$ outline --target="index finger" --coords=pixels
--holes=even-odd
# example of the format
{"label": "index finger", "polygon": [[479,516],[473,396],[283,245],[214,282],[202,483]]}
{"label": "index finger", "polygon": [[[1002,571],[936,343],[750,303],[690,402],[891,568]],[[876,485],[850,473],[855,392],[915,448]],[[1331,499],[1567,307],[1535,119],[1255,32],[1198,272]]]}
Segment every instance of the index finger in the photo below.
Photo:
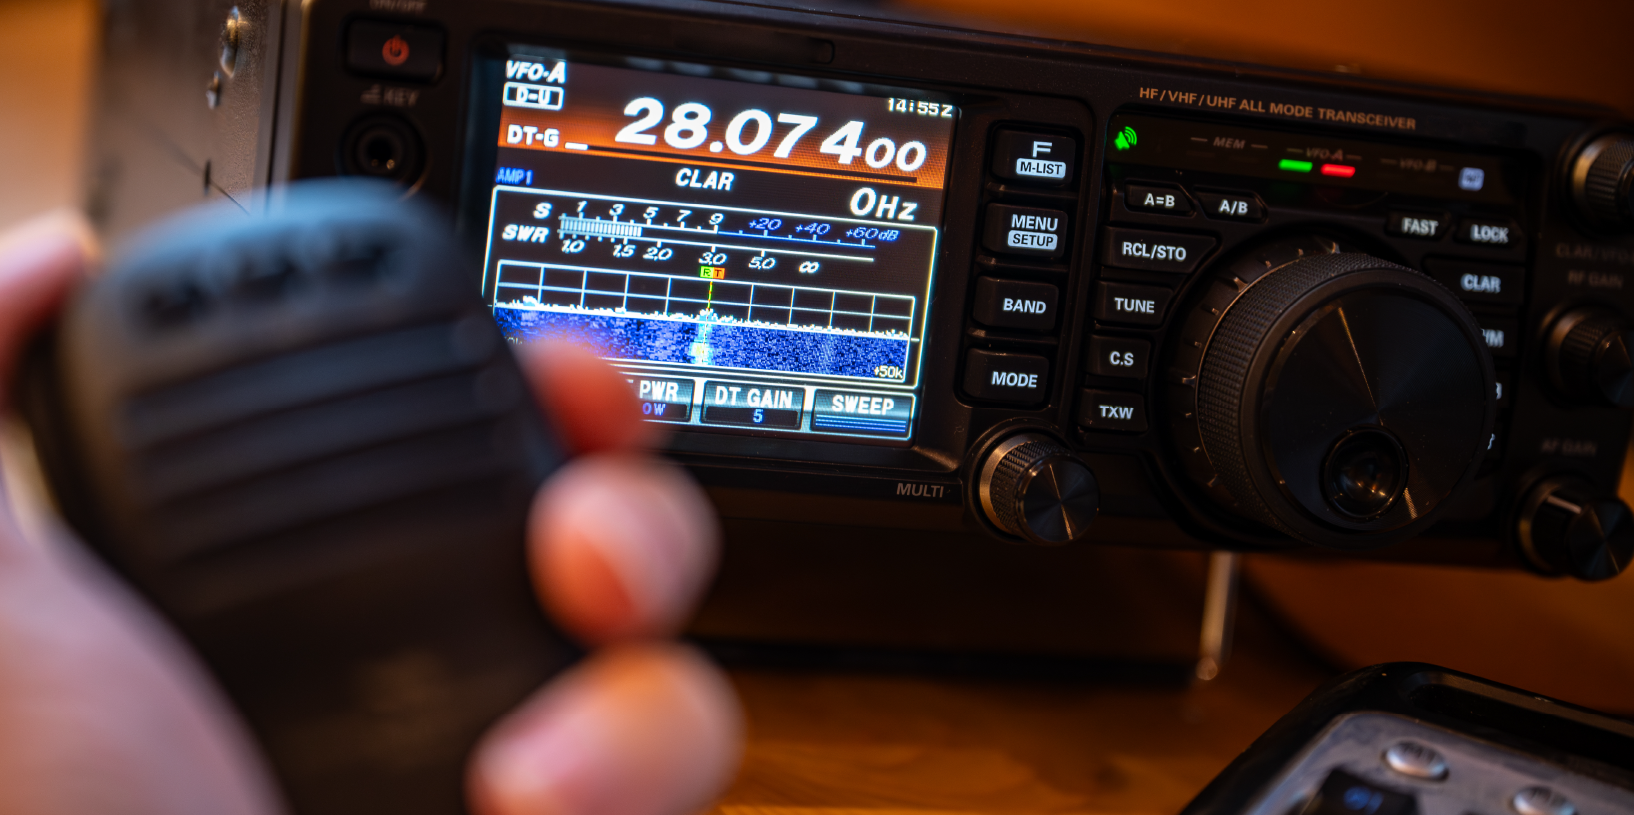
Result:
{"label": "index finger", "polygon": [[557,429],[573,453],[614,452],[651,447],[662,441],[663,431],[658,425],[643,420],[640,405],[624,375],[589,351],[567,342],[547,341],[523,346],[519,351],[519,358],[540,404],[554,421]]}
{"label": "index finger", "polygon": [[7,398],[16,366],[30,340],[54,315],[69,292],[84,276],[98,258],[97,245],[89,227],[77,213],[63,210],[34,219],[0,235],[0,389],[5,389]]}

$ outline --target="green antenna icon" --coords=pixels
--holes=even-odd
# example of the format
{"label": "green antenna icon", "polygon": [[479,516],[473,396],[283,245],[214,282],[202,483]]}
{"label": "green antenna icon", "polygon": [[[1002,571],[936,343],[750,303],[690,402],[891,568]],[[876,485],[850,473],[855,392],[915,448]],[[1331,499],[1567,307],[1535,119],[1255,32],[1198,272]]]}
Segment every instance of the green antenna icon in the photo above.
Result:
{"label": "green antenna icon", "polygon": [[1127,126],[1115,137],[1114,144],[1115,148],[1119,151],[1124,151],[1136,146],[1138,140],[1136,132],[1132,127]]}

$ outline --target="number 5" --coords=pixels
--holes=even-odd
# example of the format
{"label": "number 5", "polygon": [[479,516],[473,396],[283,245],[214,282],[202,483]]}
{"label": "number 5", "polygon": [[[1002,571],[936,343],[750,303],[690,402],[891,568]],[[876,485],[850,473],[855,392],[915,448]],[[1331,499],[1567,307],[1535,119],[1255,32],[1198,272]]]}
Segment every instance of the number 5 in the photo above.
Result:
{"label": "number 5", "polygon": [[764,419],[764,413],[763,409],[757,409],[754,410],[753,417],[753,423],[758,424],[763,423]]}

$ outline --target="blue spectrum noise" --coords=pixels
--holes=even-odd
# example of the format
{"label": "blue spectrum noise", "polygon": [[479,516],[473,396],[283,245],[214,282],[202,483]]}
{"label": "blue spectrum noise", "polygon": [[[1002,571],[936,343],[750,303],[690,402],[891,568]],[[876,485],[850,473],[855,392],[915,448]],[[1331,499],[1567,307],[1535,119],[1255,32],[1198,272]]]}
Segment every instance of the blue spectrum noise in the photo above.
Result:
{"label": "blue spectrum noise", "polygon": [[594,313],[578,313],[494,305],[494,315],[505,336],[513,342],[531,342],[548,339],[574,342],[608,359],[864,378],[879,381],[876,371],[883,365],[906,371],[911,343],[906,336],[885,337],[856,333],[806,331],[721,321],[683,321]]}

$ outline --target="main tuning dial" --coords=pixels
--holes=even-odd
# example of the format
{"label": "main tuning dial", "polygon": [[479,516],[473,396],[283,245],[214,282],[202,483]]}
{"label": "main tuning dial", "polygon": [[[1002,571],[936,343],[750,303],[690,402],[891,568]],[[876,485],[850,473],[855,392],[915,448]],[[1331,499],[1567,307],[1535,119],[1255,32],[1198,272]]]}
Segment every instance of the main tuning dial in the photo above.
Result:
{"label": "main tuning dial", "polygon": [[1178,450],[1190,475],[1223,508],[1306,542],[1345,549],[1371,548],[1403,539],[1427,527],[1458,488],[1472,480],[1486,452],[1493,418],[1494,372],[1479,329],[1467,310],[1443,287],[1418,272],[1345,249],[1326,238],[1306,237],[1269,244],[1232,264],[1210,280],[1189,313],[1172,360],[1174,382],[1169,392]]}
{"label": "main tuning dial", "polygon": [[1608,134],[1592,141],[1575,157],[1570,174],[1570,190],[1573,201],[1581,215],[1595,227],[1612,232],[1634,232],[1634,136],[1627,134]]}
{"label": "main tuning dial", "polygon": [[1564,395],[1575,400],[1627,409],[1634,408],[1634,338],[1634,322],[1612,309],[1600,307],[1584,307],[1569,312],[1556,321],[1548,333],[1545,349],[1546,365],[1552,384]]}
{"label": "main tuning dial", "polygon": [[1006,532],[1034,543],[1047,544],[1064,544],[1081,538],[1098,511],[1099,493],[1095,475],[1084,462],[1055,440],[1039,434],[1024,433],[1005,439],[985,457],[978,481],[978,495],[984,513],[993,524]]}
{"label": "main tuning dial", "polygon": [[1547,574],[1569,574],[1585,581],[1598,581],[1617,576],[1634,560],[1634,520],[1627,505],[1615,497],[1600,495],[1590,483],[1576,477],[1556,477],[1545,480],[1534,487],[1522,502],[1516,530],[1521,550],[1534,567]]}

